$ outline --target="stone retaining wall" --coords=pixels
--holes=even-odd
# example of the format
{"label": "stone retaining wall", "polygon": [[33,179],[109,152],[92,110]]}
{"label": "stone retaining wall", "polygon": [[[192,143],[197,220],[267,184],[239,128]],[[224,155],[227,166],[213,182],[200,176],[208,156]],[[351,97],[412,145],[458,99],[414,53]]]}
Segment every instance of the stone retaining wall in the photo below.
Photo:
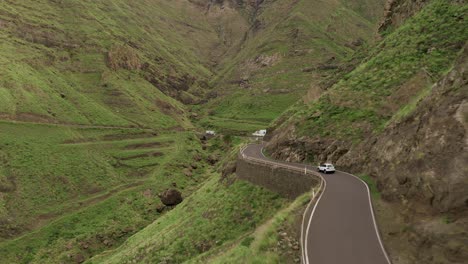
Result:
{"label": "stone retaining wall", "polygon": [[239,178],[246,180],[254,184],[261,186],[278,193],[283,196],[292,199],[294,199],[304,193],[308,192],[314,187],[319,185],[320,183],[319,179],[309,174],[305,174],[298,171],[250,160],[246,160],[239,156],[237,163],[236,173]]}

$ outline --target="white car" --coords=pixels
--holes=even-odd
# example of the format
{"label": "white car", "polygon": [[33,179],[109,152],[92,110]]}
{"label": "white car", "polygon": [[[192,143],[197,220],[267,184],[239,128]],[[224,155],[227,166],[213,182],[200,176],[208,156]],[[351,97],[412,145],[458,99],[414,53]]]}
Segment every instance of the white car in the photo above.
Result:
{"label": "white car", "polygon": [[318,171],[321,172],[326,173],[324,174],[330,173],[334,173],[335,171],[335,170],[334,166],[330,163],[323,163],[325,164],[320,164],[318,167]]}

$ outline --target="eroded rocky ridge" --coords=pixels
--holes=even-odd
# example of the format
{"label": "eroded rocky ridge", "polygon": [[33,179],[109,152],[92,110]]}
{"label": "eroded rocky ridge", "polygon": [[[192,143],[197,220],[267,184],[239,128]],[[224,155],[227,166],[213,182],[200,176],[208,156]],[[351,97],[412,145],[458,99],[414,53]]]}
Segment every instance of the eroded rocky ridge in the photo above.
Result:
{"label": "eroded rocky ridge", "polygon": [[[430,86],[430,92],[416,103],[403,118],[391,119],[382,130],[370,133],[361,141],[356,141],[316,135],[300,136],[296,123],[277,121],[270,134],[267,149],[273,157],[293,162],[327,161],[334,162],[338,169],[371,176],[377,183],[385,209],[377,207],[380,228],[392,259],[394,263],[464,263],[468,257],[467,243],[468,207],[468,103],[467,64],[468,53],[466,43],[453,66],[443,77],[437,80],[422,72],[418,74],[402,86]],[[387,27],[398,27],[409,17],[420,10],[428,1],[395,1],[388,1],[384,19],[381,24],[380,32],[385,31]]]}
{"label": "eroded rocky ridge", "polygon": [[389,29],[397,27],[401,25],[405,20],[413,15],[423,7],[429,0],[387,0],[385,5],[385,9],[383,18],[379,26],[379,32],[383,32]]}

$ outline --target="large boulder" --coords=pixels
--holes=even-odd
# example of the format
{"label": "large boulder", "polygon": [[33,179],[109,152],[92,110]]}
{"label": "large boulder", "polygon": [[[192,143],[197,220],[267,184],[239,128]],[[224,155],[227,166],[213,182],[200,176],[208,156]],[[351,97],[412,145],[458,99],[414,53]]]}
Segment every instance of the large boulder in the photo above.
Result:
{"label": "large boulder", "polygon": [[167,206],[173,206],[178,204],[182,202],[183,200],[181,193],[178,190],[174,189],[169,189],[158,195],[162,203]]}

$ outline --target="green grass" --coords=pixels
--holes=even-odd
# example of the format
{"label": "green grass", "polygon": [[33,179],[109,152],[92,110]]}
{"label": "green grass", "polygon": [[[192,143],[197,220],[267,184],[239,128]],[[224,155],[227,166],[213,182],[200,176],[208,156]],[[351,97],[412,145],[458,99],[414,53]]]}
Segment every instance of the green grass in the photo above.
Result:
{"label": "green grass", "polygon": [[208,181],[196,192],[173,210],[151,224],[143,230],[127,240],[125,244],[115,250],[103,253],[93,259],[88,263],[122,263],[135,260],[141,262],[159,262],[165,260],[179,263],[190,259],[204,252],[208,252],[235,240],[240,236],[250,232],[274,214],[274,212],[286,204],[286,200],[277,195],[244,181],[239,180],[230,185],[220,182],[219,176],[213,175]]}
{"label": "green grass", "polygon": [[[203,155],[198,142],[192,132],[177,132],[184,128],[194,128],[186,116],[186,107],[175,99],[178,89],[187,89],[184,93],[196,98],[202,97],[207,88],[205,84],[212,73],[209,68],[213,60],[213,53],[223,53],[227,46],[213,46],[221,40],[216,30],[220,21],[227,28],[236,28],[245,21],[235,13],[218,19],[201,15],[206,9],[181,1],[148,0],[137,2],[119,1],[4,1],[0,3],[0,64],[4,70],[0,74],[0,247],[2,262],[17,263],[71,262],[67,255],[83,254],[86,258],[117,245],[161,215],[154,210],[159,205],[156,193],[175,184],[188,196],[205,177],[203,161],[193,161],[193,155]],[[165,145],[133,149],[127,146],[161,141]],[[189,179],[181,171],[191,163],[198,165]],[[98,241],[101,235],[112,242],[111,247]],[[110,51],[121,60],[111,61],[108,56]],[[150,198],[141,194],[148,189],[153,193]],[[82,248],[79,243],[91,243],[89,249]]]}
{"label": "green grass", "polygon": [[[185,79],[193,79],[186,92],[192,96],[198,91],[205,92],[203,86],[211,72],[208,68],[212,52],[219,50],[211,48],[219,41],[214,21],[199,15],[203,10],[183,3],[149,0],[136,3],[121,0],[117,1],[69,2],[51,3],[45,0],[35,1],[28,0],[20,3],[4,2],[0,3],[0,18],[2,22],[0,58],[0,63],[5,69],[0,75],[0,114],[10,119],[26,119],[25,115],[37,121],[50,121],[64,123],[124,126],[139,126],[155,128],[168,128],[176,126],[190,126],[183,116],[183,106],[168,95],[175,95]],[[125,69],[109,69],[107,54],[116,47],[124,47],[141,68]],[[220,52],[228,47],[219,46]],[[226,28],[239,26],[226,24]],[[185,41],[188,35],[191,41]]]}
{"label": "green grass", "polygon": [[250,121],[262,122],[263,123],[268,123],[281,114],[284,110],[286,108],[295,102],[299,96],[299,93],[290,93],[278,95],[264,94],[260,94],[250,95],[239,92],[225,98],[223,100],[213,112],[214,117],[223,118],[227,118],[244,121],[247,123]]}
{"label": "green grass", "polygon": [[[40,263],[45,261],[51,263],[69,261],[68,255],[82,254],[87,258],[102,251],[117,246],[132,234],[143,228],[161,215],[156,210],[161,204],[156,194],[175,184],[186,196],[197,189],[197,182],[205,178],[203,163],[197,162],[198,166],[191,178],[186,177],[179,168],[188,166],[196,153],[200,153],[201,149],[193,134],[189,132],[182,132],[156,136],[146,130],[138,129],[120,129],[82,128],[52,125],[22,124],[6,122],[0,122],[0,159],[2,166],[0,172],[0,187],[8,190],[2,193],[0,201],[0,218],[3,223],[0,250],[3,260],[12,263]],[[161,152],[163,156],[138,157],[124,161],[126,157],[148,153]],[[161,143],[143,148],[131,149],[141,144]],[[82,243],[88,244],[89,248],[83,248]],[[150,190],[148,195],[143,194]]]}
{"label": "green grass", "polygon": [[[371,50],[367,58],[360,66],[345,76],[316,102],[306,105],[295,106],[295,110],[302,106],[301,113],[297,113],[298,118],[303,120],[298,126],[300,135],[316,135],[358,141],[362,139],[368,134],[380,130],[387,125],[389,120],[399,120],[409,114],[416,106],[417,102],[429,94],[430,90],[426,81],[410,84],[411,79],[419,74],[433,82],[442,76],[451,66],[458,53],[467,39],[468,33],[468,26],[467,21],[459,18],[467,12],[467,6],[451,2],[435,0],[426,6],[422,11],[411,18],[402,26],[386,36],[384,40]],[[402,99],[397,96],[402,92],[398,89],[405,85],[413,85],[417,90],[412,91]]]}
{"label": "green grass", "polygon": [[269,124],[265,122],[240,120],[227,118],[222,118],[211,116],[212,117],[207,117],[201,120],[198,124],[199,127],[206,129],[213,129],[218,132],[225,134],[242,136],[243,135],[249,135],[258,130],[266,128]]}
{"label": "green grass", "polygon": [[279,211],[270,219],[254,231],[241,237],[233,243],[227,245],[211,252],[208,252],[188,262],[189,263],[278,263],[284,263],[292,261],[286,256],[282,250],[278,250],[278,243],[281,239],[278,235],[280,229],[286,227],[295,229],[297,213],[302,208],[306,206],[310,199],[310,194],[305,194],[299,197],[288,206]]}
{"label": "green grass", "polygon": [[398,110],[387,123],[386,126],[390,123],[395,122],[399,122],[401,121],[415,111],[417,107],[419,102],[426,97],[429,96],[432,90],[432,86],[429,86],[429,85],[424,88],[414,97],[411,100],[407,105],[405,105]]}
{"label": "green grass", "polygon": [[[81,255],[88,258],[105,250],[117,247],[129,237],[162,215],[157,210],[161,205],[156,194],[175,184],[188,197],[208,175],[204,173],[206,166],[203,161],[194,160],[193,156],[204,156],[193,132],[180,132],[182,128],[194,128],[186,116],[186,106],[176,100],[180,89],[185,96],[201,99],[209,87],[205,85],[212,74],[210,67],[217,55],[229,50],[229,45],[219,45],[221,38],[240,37],[248,27],[245,19],[236,12],[220,17],[204,16],[205,7],[182,1],[146,0],[138,2],[119,1],[5,1],[0,3],[0,64],[4,70],[0,74],[0,247],[1,263],[58,263],[69,262]],[[163,142],[162,146],[153,145],[142,148],[130,149],[130,145]],[[192,164],[196,165],[190,178],[181,172]],[[217,31],[221,24],[230,33],[220,36]],[[108,57],[110,50],[117,59],[112,62]],[[162,156],[152,154],[161,152]]]}
{"label": "green grass", "polygon": [[[311,72],[303,72],[304,68],[314,68],[334,57],[333,65],[339,65],[347,61],[355,51],[348,47],[350,43],[359,38],[368,43],[372,42],[375,23],[380,15],[378,14],[383,6],[383,1],[363,1],[321,2],[280,0],[267,4],[258,15],[257,19],[262,22],[262,28],[250,35],[242,45],[241,49],[232,54],[228,53],[220,67],[219,72],[211,82],[213,86],[217,87],[221,95],[205,106],[210,110],[203,114],[210,117],[237,119],[240,124],[245,120],[247,131],[249,121],[259,121],[269,123],[278,117],[290,106],[300,99],[312,85],[319,85],[327,76],[334,76],[337,70],[320,70],[316,69]],[[270,66],[265,67],[256,61],[259,56],[276,58]],[[244,78],[248,79],[248,88],[239,86],[238,82]],[[223,127],[214,121],[213,127]]]}
{"label": "green grass", "polygon": [[368,185],[372,198],[375,199],[380,199],[381,195],[377,188],[376,182],[377,181],[368,175],[364,175],[364,174],[362,175],[357,175]]}
{"label": "green grass", "polygon": [[443,223],[448,225],[449,224],[453,223],[454,221],[452,217],[448,215],[443,215],[442,217],[442,221]]}

